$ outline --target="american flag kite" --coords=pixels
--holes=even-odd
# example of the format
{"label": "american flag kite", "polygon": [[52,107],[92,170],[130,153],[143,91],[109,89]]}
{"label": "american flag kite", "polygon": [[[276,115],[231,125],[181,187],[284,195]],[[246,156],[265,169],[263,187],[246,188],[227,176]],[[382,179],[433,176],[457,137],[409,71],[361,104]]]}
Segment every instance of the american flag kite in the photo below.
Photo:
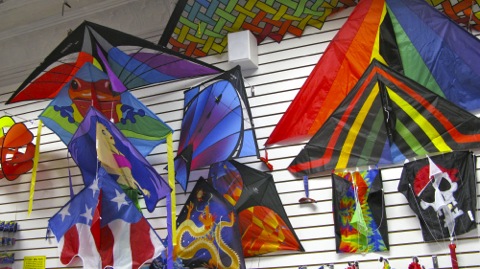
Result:
{"label": "american flag kite", "polygon": [[54,234],[58,242],[60,255],[60,261],[64,264],[69,264],[75,256],[82,257],[84,268],[103,268],[110,266],[119,269],[130,269],[137,268],[159,256],[164,247],[159,237],[147,221],[120,187],[103,168],[100,168],[97,179],[89,186],[79,193],[57,213],[49,221],[49,228]]}

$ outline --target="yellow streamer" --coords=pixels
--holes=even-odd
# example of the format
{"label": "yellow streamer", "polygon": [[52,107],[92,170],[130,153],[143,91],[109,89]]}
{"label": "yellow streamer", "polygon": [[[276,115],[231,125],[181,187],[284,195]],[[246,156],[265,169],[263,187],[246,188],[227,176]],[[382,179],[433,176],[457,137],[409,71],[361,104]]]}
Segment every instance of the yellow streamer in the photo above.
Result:
{"label": "yellow streamer", "polygon": [[[169,240],[173,240],[173,245],[175,246],[176,245],[175,241],[176,235],[176,202],[175,179],[174,165],[173,146],[173,142],[172,133],[169,133],[166,139],[167,143],[167,154],[168,174],[168,178],[169,186],[170,186],[172,190],[170,194],[171,200],[171,211],[172,217],[171,215],[172,226],[171,224],[172,229],[172,233]],[[174,256],[175,258],[175,254],[173,254]]]}
{"label": "yellow streamer", "polygon": [[31,181],[29,198],[28,211],[28,217],[31,214],[33,206],[33,200],[35,188],[36,181],[37,171],[39,156],[40,145],[42,125],[42,121],[40,119],[39,121],[37,131],[36,144],[35,146],[34,161],[32,169],[32,177]]}

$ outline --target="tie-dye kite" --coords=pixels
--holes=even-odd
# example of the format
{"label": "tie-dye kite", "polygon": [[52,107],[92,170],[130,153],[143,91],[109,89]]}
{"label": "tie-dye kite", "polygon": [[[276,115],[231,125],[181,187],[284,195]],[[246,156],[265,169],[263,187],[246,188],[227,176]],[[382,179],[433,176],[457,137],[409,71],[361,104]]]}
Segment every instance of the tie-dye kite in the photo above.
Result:
{"label": "tie-dye kite", "polygon": [[480,40],[439,12],[422,0],[361,0],[348,19],[331,42],[310,75],[266,142],[266,146],[276,144],[307,140],[321,128],[332,113],[357,82],[372,61],[376,59],[447,99],[466,110],[471,111],[480,109],[480,95],[478,90],[480,78],[480,69],[476,67],[480,59]]}
{"label": "tie-dye kite", "polygon": [[311,139],[293,161],[288,168],[293,174],[306,175],[339,169],[400,163],[410,158],[435,153],[480,148],[480,119],[438,95],[375,60],[368,68],[355,86],[316,134]]}
{"label": "tie-dye kite", "polygon": [[263,0],[251,1],[238,1],[218,0],[210,1],[188,0],[179,0],[161,38],[159,44],[189,56],[199,57],[214,54],[223,53],[227,45],[227,37],[228,33],[245,30],[249,30],[255,35],[258,44],[268,37],[275,41],[279,42],[288,34],[300,37],[305,29],[309,26],[321,29],[328,16],[344,8],[355,4],[355,0],[348,0],[336,1],[332,0],[316,1],[267,1]]}
{"label": "tie-dye kite", "polygon": [[333,210],[335,227],[336,245],[336,249],[338,253],[363,253],[385,251],[389,249],[388,231],[382,180],[380,170],[375,169],[352,172],[337,172],[332,174],[333,198]]}

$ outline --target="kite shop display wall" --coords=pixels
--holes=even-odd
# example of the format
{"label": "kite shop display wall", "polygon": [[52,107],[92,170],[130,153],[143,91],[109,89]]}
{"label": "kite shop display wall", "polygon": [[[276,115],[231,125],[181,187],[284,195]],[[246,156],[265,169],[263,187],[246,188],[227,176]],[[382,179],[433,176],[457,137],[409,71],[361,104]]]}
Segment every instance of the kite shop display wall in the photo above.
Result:
{"label": "kite shop display wall", "polygon": [[[419,221],[408,205],[406,199],[397,189],[402,168],[401,166],[381,168],[386,208],[386,219],[388,223],[390,250],[385,252],[362,254],[336,254],[332,207],[332,184],[330,176],[312,176],[309,180],[311,198],[316,199],[317,203],[301,204],[297,201],[305,195],[302,179],[293,176],[286,168],[304,145],[300,143],[288,146],[276,146],[269,148],[268,153],[276,186],[288,216],[306,252],[284,251],[246,259],[246,268],[297,268],[301,266],[311,269],[327,264],[333,264],[335,268],[347,268],[347,262],[358,261],[361,268],[382,268],[379,257],[387,258],[393,268],[407,268],[415,255],[426,268],[433,268],[432,255],[437,256],[440,269],[451,267],[448,241],[425,243],[422,238]],[[72,159],[68,157],[65,145],[47,128],[42,128],[41,133],[40,155],[32,214],[27,214],[30,187],[31,171],[12,181],[0,180],[0,220],[15,220],[18,224],[18,230],[15,234],[16,243],[12,246],[2,246],[0,252],[15,252],[14,268],[23,268],[24,256],[46,256],[46,268],[83,268],[80,259],[65,267],[59,261],[57,243],[52,234],[46,236],[48,219],[70,200],[69,187],[69,173],[73,182],[73,188],[76,194],[84,187],[79,170]],[[350,11],[346,10],[331,18],[320,31],[309,27],[301,38],[289,36],[280,43],[267,41],[259,45],[259,69],[244,70],[243,73],[253,115],[258,145],[261,148],[327,46],[344,22]],[[204,79],[190,79],[136,90],[132,93],[174,129],[174,149],[177,148],[182,115],[183,91]],[[4,105],[7,99],[18,85],[12,85],[1,89],[0,109],[6,115],[13,115],[15,122],[24,122],[33,134],[37,134],[38,116],[48,101]],[[480,232],[476,229],[456,238],[458,262],[461,268],[480,268]],[[163,239],[166,235],[166,211],[165,200],[161,201],[153,213],[148,213],[141,199],[144,215]],[[160,145],[146,158],[163,177],[167,178],[165,167],[167,163],[166,145]],[[226,70],[231,68],[226,54],[204,57],[203,60]],[[177,215],[182,208],[194,185],[191,181],[185,194],[177,183]],[[254,168],[267,171],[266,166],[255,158],[244,158],[239,161]],[[206,169],[192,172],[191,179],[197,179],[208,174]]]}

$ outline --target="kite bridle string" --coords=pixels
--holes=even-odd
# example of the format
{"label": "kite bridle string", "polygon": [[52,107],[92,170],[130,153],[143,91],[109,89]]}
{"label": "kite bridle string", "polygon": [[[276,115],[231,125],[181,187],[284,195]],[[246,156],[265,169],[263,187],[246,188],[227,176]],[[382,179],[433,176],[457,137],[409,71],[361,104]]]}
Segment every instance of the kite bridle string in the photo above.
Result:
{"label": "kite bridle string", "polygon": [[[354,190],[355,204],[356,207],[360,206],[361,217],[363,222],[364,222],[363,211],[361,207],[361,205],[358,194],[358,187],[354,176],[352,176],[352,181]],[[362,252],[366,250],[368,243],[368,238],[369,237],[365,236],[365,243],[364,247],[358,249]],[[364,234],[357,230],[358,232],[357,243],[360,247],[361,245],[361,235]],[[359,226],[362,228],[364,227]]]}
{"label": "kite bridle string", "polygon": [[[382,193],[382,213],[381,217],[380,222],[377,226],[377,228],[371,231],[369,234],[371,234],[375,233],[379,231],[384,219],[385,203],[384,193],[384,189],[383,188],[381,189]],[[354,193],[356,206],[360,205],[361,207],[358,194],[358,187],[356,184],[354,179],[352,177],[352,181],[354,188]],[[357,242],[360,246],[360,236],[357,240]],[[368,236],[365,236],[366,240],[366,243],[368,243]],[[363,210],[362,212],[362,219],[363,217]]]}
{"label": "kite bridle string", "polygon": [[[241,99],[238,94],[237,94],[236,98],[233,99],[230,104],[226,105],[223,106],[225,112],[226,111],[230,109],[230,111],[238,115],[238,116],[242,116],[241,114],[234,112],[233,111],[230,106],[234,101],[238,99],[243,112],[243,100],[241,100]],[[207,112],[203,112],[207,114],[208,114],[212,112],[215,107],[214,105],[211,110]],[[198,133],[194,133],[190,139],[191,140],[195,138]],[[253,125],[253,123],[248,121],[244,119],[241,120],[244,122],[246,122]],[[226,87],[226,84],[225,87],[221,90],[222,94]],[[199,93],[200,95],[202,90],[200,90],[197,94],[198,97]],[[212,92],[214,91],[210,91],[210,95],[214,93]],[[218,104],[222,104],[220,101]],[[213,85],[214,84],[210,84],[209,86]],[[214,96],[215,98],[218,96]],[[213,90],[213,88],[211,89]]]}
{"label": "kite bridle string", "polygon": [[[410,183],[409,184],[409,188],[413,196],[414,196],[413,200],[415,201],[415,205],[417,206],[417,209],[422,220],[431,236],[433,237],[438,248],[439,247],[441,250],[444,246],[440,243],[440,240],[437,240],[428,224],[425,220],[424,215],[423,217],[422,211],[419,205],[417,199],[416,201],[416,196],[414,191]],[[437,216],[437,219],[440,225],[441,225],[440,220]],[[448,250],[448,245],[447,248]]]}

